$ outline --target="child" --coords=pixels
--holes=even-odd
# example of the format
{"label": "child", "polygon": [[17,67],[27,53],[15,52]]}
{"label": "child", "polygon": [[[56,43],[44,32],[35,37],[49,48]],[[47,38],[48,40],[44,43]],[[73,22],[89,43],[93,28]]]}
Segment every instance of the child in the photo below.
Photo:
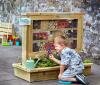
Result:
{"label": "child", "polygon": [[60,64],[60,72],[58,76],[59,80],[69,81],[73,81],[73,82],[77,81],[76,77],[74,77],[78,74],[82,73],[84,68],[84,66],[81,59],[79,55],[75,50],[68,47],[68,40],[66,40],[66,38],[64,36],[60,35],[56,37],[55,36],[54,42],[55,50],[57,51],[61,58],[61,60],[56,59],[51,53],[49,56],[49,58],[55,62],[59,64]]}

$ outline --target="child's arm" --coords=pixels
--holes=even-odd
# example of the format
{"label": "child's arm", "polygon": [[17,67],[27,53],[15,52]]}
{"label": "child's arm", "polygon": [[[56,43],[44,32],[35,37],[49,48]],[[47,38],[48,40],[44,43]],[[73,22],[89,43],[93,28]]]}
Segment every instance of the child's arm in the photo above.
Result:
{"label": "child's arm", "polygon": [[51,53],[49,56],[49,58],[55,62],[60,65],[61,64],[60,60],[56,59]]}
{"label": "child's arm", "polygon": [[65,69],[65,65],[60,65],[60,72],[58,76],[58,77],[60,80]]}
{"label": "child's arm", "polygon": [[62,74],[63,73],[65,69],[65,65],[60,65],[60,74]]}

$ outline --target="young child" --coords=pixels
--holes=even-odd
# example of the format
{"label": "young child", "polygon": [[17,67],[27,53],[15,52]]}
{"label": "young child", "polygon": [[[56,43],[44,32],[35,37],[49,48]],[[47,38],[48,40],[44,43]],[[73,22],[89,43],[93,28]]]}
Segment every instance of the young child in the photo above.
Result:
{"label": "young child", "polygon": [[81,59],[79,55],[75,50],[68,47],[68,42],[64,36],[60,35],[56,37],[55,36],[54,42],[55,50],[57,51],[61,58],[61,60],[56,59],[51,53],[49,56],[49,58],[55,62],[59,64],[60,64],[60,72],[58,76],[59,80],[69,81],[73,81],[73,82],[77,81],[75,76],[78,74],[82,73],[84,68],[84,66]]}

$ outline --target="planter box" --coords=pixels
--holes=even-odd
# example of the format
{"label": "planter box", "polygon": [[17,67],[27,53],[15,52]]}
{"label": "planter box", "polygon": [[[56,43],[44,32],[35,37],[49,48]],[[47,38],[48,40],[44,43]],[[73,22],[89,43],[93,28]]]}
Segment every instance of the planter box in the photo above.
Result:
{"label": "planter box", "polygon": [[[33,70],[29,70],[23,66],[19,63],[15,63],[17,64],[13,64],[14,70],[14,72],[15,76],[16,76],[30,82],[34,81],[47,80],[58,79],[59,70],[59,66],[52,67],[38,68],[34,68]],[[85,65],[84,74],[86,75],[90,75],[91,73],[91,65],[93,64],[89,63],[91,64],[83,64]]]}
{"label": "planter box", "polygon": [[16,76],[25,80],[29,81],[30,82],[34,81],[47,80],[57,79],[58,78],[59,70],[59,66],[53,67],[37,68],[32,69],[34,70],[29,70],[24,67],[20,64],[16,63],[18,64],[13,64],[15,76]]}
{"label": "planter box", "polygon": [[91,73],[91,68],[93,63],[84,63],[85,70],[84,68],[83,72],[85,76],[86,74],[86,76],[91,74],[92,72]]}

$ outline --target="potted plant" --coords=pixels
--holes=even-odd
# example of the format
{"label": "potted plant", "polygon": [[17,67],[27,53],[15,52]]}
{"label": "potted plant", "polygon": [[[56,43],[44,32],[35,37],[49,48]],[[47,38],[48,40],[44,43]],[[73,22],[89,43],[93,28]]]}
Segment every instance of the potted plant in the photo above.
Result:
{"label": "potted plant", "polygon": [[83,61],[85,69],[84,67],[84,74],[86,75],[90,75],[91,73],[91,69],[93,62],[92,64],[92,59],[88,58],[85,58]]}

